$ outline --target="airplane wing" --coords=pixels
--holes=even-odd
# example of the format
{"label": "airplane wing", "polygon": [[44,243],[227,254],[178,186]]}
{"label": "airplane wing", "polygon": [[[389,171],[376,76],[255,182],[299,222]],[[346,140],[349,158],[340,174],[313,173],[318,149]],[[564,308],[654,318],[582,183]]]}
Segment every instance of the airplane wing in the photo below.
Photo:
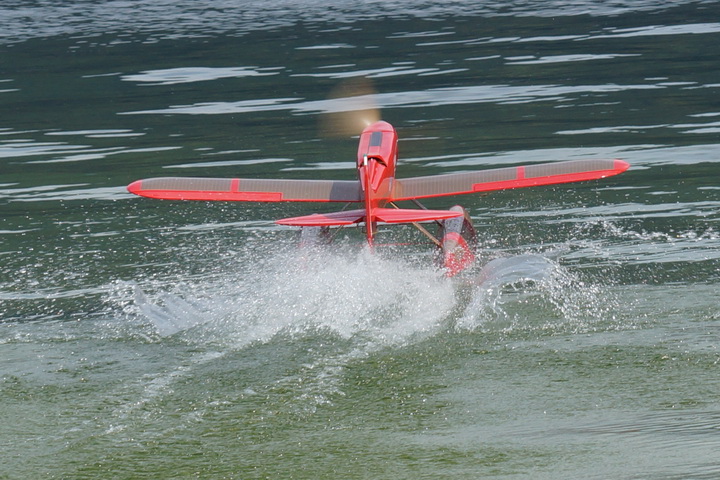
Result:
{"label": "airplane wing", "polygon": [[599,179],[619,174],[628,169],[629,164],[621,160],[580,160],[549,163],[534,165],[502,168],[463,173],[396,179],[392,196],[393,201],[409,200],[423,198],[493,191],[498,190],[556,184]]}
{"label": "airplane wing", "polygon": [[135,181],[126,188],[133,194],[151,198],[174,200],[279,202],[283,201],[332,202],[362,202],[361,188],[359,181],[323,180],[282,180],[260,179],[237,179],[182,177],[161,177]]}

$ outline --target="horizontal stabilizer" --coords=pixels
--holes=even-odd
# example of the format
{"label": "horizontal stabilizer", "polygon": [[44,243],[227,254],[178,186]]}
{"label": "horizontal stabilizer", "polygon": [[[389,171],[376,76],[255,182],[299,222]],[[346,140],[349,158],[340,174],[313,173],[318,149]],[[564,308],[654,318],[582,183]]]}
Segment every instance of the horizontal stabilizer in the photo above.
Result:
{"label": "horizontal stabilizer", "polygon": [[[463,212],[459,212],[448,210],[425,210],[405,209],[383,208],[376,208],[372,210],[373,221],[388,223],[410,223],[437,220],[441,220],[461,216]],[[356,209],[358,210],[343,211],[324,214],[313,214],[304,216],[287,218],[276,221],[277,224],[295,226],[334,226],[349,225],[366,221],[366,213],[365,209]]]}
{"label": "horizontal stabilizer", "polygon": [[405,209],[381,208],[373,209],[373,216],[377,221],[387,223],[410,223],[437,220],[441,220],[458,217],[463,215],[463,213],[449,210],[427,210]]}
{"label": "horizontal stabilizer", "polygon": [[300,202],[358,202],[362,200],[360,185],[358,181],[325,180],[295,180],[207,178],[195,177],[161,177],[135,181],[126,188],[133,194],[151,198],[171,200],[232,201],[271,202],[293,201]]}
{"label": "horizontal stabilizer", "polygon": [[361,222],[365,217],[365,209],[359,209],[357,210],[343,211],[324,214],[314,214],[303,216],[287,218],[275,221],[277,224],[295,226],[334,226],[349,225]]}
{"label": "horizontal stabilizer", "polygon": [[605,160],[601,159],[557,162],[525,166],[509,167],[471,172],[400,179],[396,179],[392,199],[397,201],[433,197],[473,193],[583,181],[599,179],[619,174],[628,169],[629,164],[621,160]]}

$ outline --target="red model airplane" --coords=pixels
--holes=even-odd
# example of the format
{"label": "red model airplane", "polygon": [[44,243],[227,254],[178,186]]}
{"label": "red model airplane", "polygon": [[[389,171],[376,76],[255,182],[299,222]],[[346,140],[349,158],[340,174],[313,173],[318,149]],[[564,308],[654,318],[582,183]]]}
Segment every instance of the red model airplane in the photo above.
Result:
{"label": "red model airplane", "polygon": [[[630,166],[622,160],[591,160],[569,161],[484,170],[473,172],[395,179],[398,137],[395,129],[388,122],[378,121],[363,130],[360,136],[357,160],[358,180],[309,180],[239,179],[167,177],[138,180],[128,186],[129,192],[145,197],[174,200],[280,202],[332,202],[359,203],[363,208],[324,214],[315,214],[278,220],[277,224],[304,227],[303,232],[320,239],[329,227],[364,223],[368,244],[373,244],[377,223],[413,223],[442,250],[442,263],[450,277],[474,262],[475,233],[466,210],[458,205],[448,210],[428,210],[418,203],[417,199],[600,179],[624,172]],[[417,222],[436,221],[441,227],[438,236],[434,236]],[[395,201],[415,201],[421,209],[402,209],[397,207]]]}

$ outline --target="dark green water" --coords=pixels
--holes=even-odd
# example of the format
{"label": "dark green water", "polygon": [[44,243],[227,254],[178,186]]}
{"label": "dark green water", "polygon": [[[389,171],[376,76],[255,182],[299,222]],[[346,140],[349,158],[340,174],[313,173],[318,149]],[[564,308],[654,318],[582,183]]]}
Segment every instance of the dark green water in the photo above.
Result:
{"label": "dark green water", "polygon": [[[421,2],[164,2],[5,2],[0,13],[0,478],[284,478],[711,479],[720,477],[720,307],[720,184],[720,2]],[[356,138],[327,138],[321,129],[327,114],[352,108],[346,99],[327,99],[337,87],[352,78],[369,78],[382,114],[401,134],[399,177],[584,158],[622,158],[632,165],[627,173],[604,181],[434,200],[429,208],[446,208],[455,200],[468,208],[480,234],[479,267],[461,280],[450,282],[431,266],[432,247],[401,226],[385,236],[390,242],[414,243],[370,254],[362,248],[360,231],[344,231],[333,251],[301,255],[295,250],[296,232],[274,225],[274,218],[331,210],[333,206],[160,202],[130,196],[124,186],[139,178],[166,175],[352,179]]]}

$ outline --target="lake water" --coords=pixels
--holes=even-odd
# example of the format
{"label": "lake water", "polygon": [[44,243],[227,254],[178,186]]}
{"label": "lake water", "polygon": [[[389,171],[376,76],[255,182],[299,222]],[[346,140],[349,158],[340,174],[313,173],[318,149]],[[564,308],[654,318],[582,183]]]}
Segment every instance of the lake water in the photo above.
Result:
{"label": "lake water", "polygon": [[[0,447],[0,478],[473,479],[720,479],[720,183],[720,1],[703,1],[432,2],[198,1],[185,0],[40,2],[17,0],[0,5]],[[400,136],[398,177],[464,172],[496,167],[586,158],[621,158],[632,164],[628,173],[602,181],[432,200],[428,208],[446,208],[458,201],[468,209],[479,232],[478,267],[450,281],[432,266],[432,246],[405,226],[386,230],[387,246],[369,254],[357,229],[343,229],[330,251],[301,253],[295,249],[297,231],[272,223],[277,218],[335,209],[332,205],[165,202],[133,197],[124,187],[136,179],[157,176],[352,179],[357,136],[328,134],[328,115],[358,108],[342,89],[358,81]]]}

